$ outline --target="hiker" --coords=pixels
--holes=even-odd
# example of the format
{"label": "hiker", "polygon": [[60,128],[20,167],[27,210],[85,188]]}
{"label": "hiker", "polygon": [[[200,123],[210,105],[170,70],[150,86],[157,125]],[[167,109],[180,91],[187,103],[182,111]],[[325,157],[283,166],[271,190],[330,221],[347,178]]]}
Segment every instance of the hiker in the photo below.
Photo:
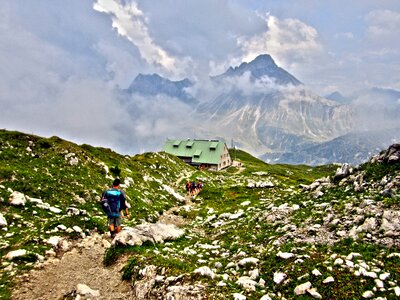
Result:
{"label": "hiker", "polygon": [[186,189],[187,195],[191,196],[190,195],[190,190],[191,184],[189,180],[188,180],[186,184]]}
{"label": "hiker", "polygon": [[197,186],[198,192],[200,193],[203,187],[203,182],[200,180]]}
{"label": "hiker", "polygon": [[193,181],[191,182],[190,191],[192,196],[194,196],[196,192],[196,185],[195,181]]}
{"label": "hiker", "polygon": [[[101,200],[102,209],[104,210],[107,215],[108,220],[108,224],[111,235],[113,238],[117,232],[118,234],[121,230],[122,218],[129,217],[128,206],[126,202],[126,196],[124,192],[120,188],[120,179],[116,178],[113,183],[111,188],[103,192]],[[124,210],[126,215],[123,214]]]}

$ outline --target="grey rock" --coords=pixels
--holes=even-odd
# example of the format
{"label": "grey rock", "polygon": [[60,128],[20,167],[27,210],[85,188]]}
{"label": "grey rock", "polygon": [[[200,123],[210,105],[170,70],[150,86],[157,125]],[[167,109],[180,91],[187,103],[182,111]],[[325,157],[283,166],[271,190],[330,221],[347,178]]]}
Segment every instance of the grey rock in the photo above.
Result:
{"label": "grey rock", "polygon": [[380,229],[381,230],[383,231],[385,236],[399,236],[400,234],[400,211],[389,210],[385,210],[383,214],[382,219],[382,223]]}
{"label": "grey rock", "polygon": [[362,295],[363,298],[368,298],[366,299],[371,298],[375,295],[374,294],[372,291],[365,291]]}
{"label": "grey rock", "polygon": [[1,212],[0,214],[0,227],[7,227],[7,222],[5,218]]}
{"label": "grey rock", "polygon": [[174,240],[184,235],[184,231],[180,229],[176,226],[172,224],[155,223],[145,223],[137,226],[133,228],[131,227],[124,227],[120,234],[119,232],[111,244],[134,245],[142,245],[144,241],[149,241],[155,243],[161,243],[168,240]]}
{"label": "grey rock", "polygon": [[253,265],[257,265],[259,261],[259,259],[252,257],[248,258],[245,258],[239,261],[238,265],[244,267],[244,266]]}
{"label": "grey rock", "polygon": [[193,273],[203,275],[201,276],[211,277],[209,278],[214,279],[216,275],[209,267],[205,266],[198,268],[193,271]]}
{"label": "grey rock", "polygon": [[18,206],[25,206],[27,200],[24,194],[16,191],[13,191],[9,198],[9,202],[11,205]]}
{"label": "grey rock", "polygon": [[24,256],[28,253],[27,250],[23,249],[21,249],[17,250],[11,251],[6,254],[5,259],[10,260],[11,260],[18,257]]}
{"label": "grey rock", "polygon": [[94,290],[87,286],[88,285],[82,284],[77,284],[77,286],[76,291],[78,295],[84,296],[88,298],[95,298],[100,297],[100,293],[98,290]]}
{"label": "grey rock", "polygon": [[309,290],[310,290],[312,286],[311,282],[308,282],[301,284],[297,286],[296,286],[294,291],[295,295],[300,295],[304,294]]}
{"label": "grey rock", "polygon": [[256,290],[257,282],[251,279],[250,277],[246,276],[242,276],[241,278],[240,276],[236,282],[236,283],[241,286],[247,291],[254,291]]}
{"label": "grey rock", "polygon": [[280,284],[287,278],[287,274],[286,274],[282,272],[275,272],[273,276],[273,280],[276,284]]}
{"label": "grey rock", "polygon": [[341,166],[341,167],[337,169],[335,176],[334,175],[335,180],[339,180],[345,178],[351,174],[351,172],[349,164],[345,163]]}
{"label": "grey rock", "polygon": [[248,298],[244,295],[239,293],[235,293],[233,294],[232,295],[234,300],[245,300]]}

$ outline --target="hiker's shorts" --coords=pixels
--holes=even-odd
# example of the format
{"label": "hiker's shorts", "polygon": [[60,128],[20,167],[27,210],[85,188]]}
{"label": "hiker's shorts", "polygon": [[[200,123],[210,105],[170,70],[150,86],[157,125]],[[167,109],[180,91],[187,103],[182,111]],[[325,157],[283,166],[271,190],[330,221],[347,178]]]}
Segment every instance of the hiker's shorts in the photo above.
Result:
{"label": "hiker's shorts", "polygon": [[121,226],[122,222],[122,220],[121,216],[117,217],[108,217],[108,225],[110,225],[114,224],[114,226]]}

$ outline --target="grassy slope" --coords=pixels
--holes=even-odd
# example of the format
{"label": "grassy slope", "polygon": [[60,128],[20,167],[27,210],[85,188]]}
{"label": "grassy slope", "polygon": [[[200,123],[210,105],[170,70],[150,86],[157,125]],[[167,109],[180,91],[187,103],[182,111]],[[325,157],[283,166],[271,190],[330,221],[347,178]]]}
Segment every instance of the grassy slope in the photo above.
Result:
{"label": "grassy slope", "polygon": [[[51,236],[67,234],[54,231],[57,225],[62,224],[70,228],[76,225],[87,231],[95,229],[101,232],[105,229],[106,220],[99,206],[99,198],[103,190],[109,186],[116,175],[120,176],[122,181],[127,180],[130,186],[125,189],[130,202],[133,219],[124,223],[128,225],[140,223],[145,220],[154,221],[158,218],[159,213],[178,204],[177,199],[166,192],[161,186],[162,184],[174,186],[180,178],[192,173],[195,170],[174,157],[161,153],[147,153],[131,157],[118,154],[108,149],[97,148],[86,145],[79,146],[56,137],[46,138],[15,132],[0,130],[0,211],[5,217],[8,224],[8,231],[0,230],[0,258],[12,250],[23,249],[42,255],[50,247],[43,241]],[[15,207],[7,204],[12,189],[34,198],[38,198],[54,207],[62,209],[62,214],[56,214],[28,202],[25,207]],[[87,215],[69,216],[65,213],[68,206],[88,211]],[[0,294],[5,294],[9,284],[5,276],[11,272],[2,272],[3,278],[0,288]],[[69,163],[71,157],[77,158],[78,162],[75,166]],[[28,266],[22,261],[16,269],[23,269]],[[9,264],[2,259],[2,269]],[[71,238],[80,236],[76,233],[70,233]],[[26,258],[29,267],[30,256]],[[107,173],[105,166],[109,169]]]}
{"label": "grassy slope", "polygon": [[[320,224],[327,213],[316,208],[312,205],[335,201],[334,209],[339,217],[344,215],[343,207],[355,199],[371,198],[380,201],[390,201],[381,197],[378,193],[367,191],[358,194],[350,186],[336,186],[319,199],[314,199],[311,194],[301,192],[297,184],[308,184],[317,178],[333,174],[337,166],[323,166],[312,168],[307,166],[269,165],[240,150],[236,154],[236,159],[242,162],[245,169],[241,174],[238,168],[233,168],[220,172],[210,174],[203,191],[195,200],[196,206],[191,210],[182,209],[179,214],[190,221],[185,239],[162,245],[147,245],[125,249],[111,248],[106,255],[106,263],[111,263],[122,251],[131,257],[124,271],[124,278],[135,281],[140,279],[139,270],[151,264],[157,266],[158,274],[169,276],[184,275],[181,282],[206,284],[211,299],[225,299],[235,292],[243,293],[243,289],[235,282],[239,277],[249,275],[248,271],[253,268],[226,268],[229,262],[236,262],[245,257],[255,257],[261,260],[258,267],[261,278],[266,282],[264,288],[258,286],[257,291],[245,294],[250,299],[259,299],[267,293],[288,299],[294,299],[293,289],[300,284],[310,280],[324,299],[360,299],[364,291],[374,289],[375,279],[356,276],[350,269],[333,265],[336,257],[345,257],[353,252],[361,253],[361,258],[353,259],[354,263],[364,263],[391,274],[392,284],[399,281],[399,258],[387,258],[389,254],[399,250],[395,248],[387,248],[362,240],[357,242],[347,238],[333,245],[297,242],[295,238],[286,238],[284,244],[279,240],[289,229],[284,229],[285,221],[290,219],[290,223],[307,231],[309,224]],[[299,205],[299,209],[278,222],[266,222],[265,217],[272,213],[272,208],[282,205]],[[229,274],[229,279],[224,286],[217,286],[218,279],[213,280],[193,274],[193,270],[206,265],[220,274]],[[245,186],[251,181],[272,181],[276,186],[271,189],[250,189]],[[278,285],[273,282],[274,272],[285,272],[290,280],[285,285]],[[219,216],[225,213],[236,213],[243,210],[243,216],[233,220],[225,219],[223,223],[218,224]],[[367,165],[362,166],[362,170],[369,168],[367,175],[376,173],[383,167],[376,165]],[[277,258],[278,251],[294,253],[296,257],[288,260]],[[384,296],[388,299],[395,299],[394,292],[378,292],[377,296]],[[325,284],[322,281],[329,276],[335,277],[335,283]],[[320,278],[310,274],[316,268],[324,274]],[[380,180],[389,170],[384,170],[372,180]],[[311,295],[297,296],[296,299],[310,299]],[[215,269],[215,263],[222,263],[222,269]],[[390,170],[393,173],[400,172],[398,167]],[[247,201],[247,206],[241,205]]]}
{"label": "grassy slope", "polygon": [[[184,195],[184,183],[187,178],[204,178],[205,187],[201,194],[194,200],[195,204],[191,209],[183,208],[178,213],[188,220],[185,237],[173,242],[160,245],[144,245],[140,247],[112,248],[107,252],[105,263],[110,264],[122,253],[130,257],[123,273],[124,280],[140,280],[139,270],[150,264],[157,266],[157,273],[169,276],[184,275],[181,280],[188,283],[201,282],[207,286],[207,291],[212,299],[223,299],[243,290],[234,282],[241,276],[247,275],[248,268],[230,269],[226,267],[229,262],[237,263],[241,258],[254,256],[260,259],[258,267],[261,278],[266,281],[265,287],[247,294],[248,299],[258,299],[267,292],[293,299],[293,287],[310,279],[324,299],[360,299],[362,292],[374,285],[373,279],[362,279],[347,270],[332,266],[332,255],[347,255],[352,252],[360,252],[369,265],[374,258],[383,258],[397,249],[388,249],[372,244],[345,240],[333,246],[318,244],[297,243],[289,239],[284,244],[278,241],[284,234],[283,223],[265,222],[265,216],[270,213],[271,208],[284,204],[292,205],[297,204],[301,208],[288,216],[297,227],[306,226],[310,219],[318,224],[325,214],[302,204],[306,202],[317,203],[336,201],[334,208],[340,213],[348,199],[368,197],[382,201],[389,201],[376,194],[364,193],[358,194],[345,186],[337,186],[316,201],[310,194],[300,192],[299,184],[309,184],[317,178],[332,175],[336,167],[331,165],[312,168],[308,166],[269,165],[242,151],[236,151],[236,159],[242,162],[245,169],[239,173],[239,169],[233,167],[220,172],[197,171],[176,159],[165,154],[148,153],[131,157],[125,157],[106,149],[96,148],[85,145],[80,146],[55,138],[47,139],[11,132],[0,131],[0,182],[5,188],[0,188],[0,195],[6,202],[10,193],[7,188],[23,192],[64,209],[73,203],[89,212],[89,216],[76,219],[63,218],[28,206],[23,209],[11,207],[5,203],[0,203],[0,211],[6,215],[12,237],[5,238],[6,232],[0,232],[1,238],[7,241],[9,245],[1,244],[1,255],[10,250],[22,247],[40,254],[48,247],[42,242],[44,238],[55,234],[47,231],[68,220],[67,227],[75,224],[87,229],[104,227],[105,218],[98,209],[96,198],[111,181],[112,174],[106,175],[102,162],[124,178],[131,177],[134,183],[126,190],[133,206],[134,224],[146,220],[155,221],[158,214],[172,206],[181,205],[160,187],[160,182],[174,187]],[[214,267],[217,261],[223,265],[218,274],[227,273],[230,278],[224,287],[217,287],[217,281],[195,275],[191,271],[202,266]],[[391,280],[398,281],[399,262],[396,258],[386,259],[383,268],[392,274]],[[371,180],[380,180],[384,174],[390,171],[376,166],[365,165]],[[275,285],[271,277],[275,271],[285,272],[291,280],[285,285]],[[271,181],[276,187],[269,189],[250,189],[246,187],[248,182]],[[293,252],[304,261],[295,263],[295,259],[285,260],[275,257],[279,251]],[[224,223],[216,224],[223,213],[235,213],[243,211],[243,216],[234,220],[223,219]],[[70,166],[65,158],[66,153],[74,152],[79,159],[79,165]],[[312,278],[309,273],[316,267],[324,274],[322,278]],[[35,145],[30,148],[40,157],[35,158],[25,150],[31,140]],[[335,283],[327,285],[321,281],[329,275],[335,276]],[[76,195],[85,199],[86,203],[80,204],[73,200]],[[202,245],[212,245],[214,249],[205,249]],[[37,210],[38,216],[31,215],[33,209]],[[6,292],[9,285],[5,285],[2,291]],[[20,264],[20,268],[26,267],[26,262]],[[298,296],[300,300],[311,296]],[[14,214],[23,216],[19,220]],[[356,284],[348,285],[349,280]],[[33,226],[24,226],[29,222]]]}

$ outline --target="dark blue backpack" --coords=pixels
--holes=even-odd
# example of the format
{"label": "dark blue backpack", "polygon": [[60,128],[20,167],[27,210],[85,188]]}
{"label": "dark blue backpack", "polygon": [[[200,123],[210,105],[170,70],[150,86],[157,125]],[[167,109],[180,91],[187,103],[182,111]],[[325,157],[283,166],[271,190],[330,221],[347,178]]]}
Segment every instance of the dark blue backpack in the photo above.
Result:
{"label": "dark blue backpack", "polygon": [[108,217],[119,217],[120,215],[120,198],[122,193],[120,190],[114,189],[110,189],[105,192],[103,197],[102,204],[103,209],[106,213]]}

